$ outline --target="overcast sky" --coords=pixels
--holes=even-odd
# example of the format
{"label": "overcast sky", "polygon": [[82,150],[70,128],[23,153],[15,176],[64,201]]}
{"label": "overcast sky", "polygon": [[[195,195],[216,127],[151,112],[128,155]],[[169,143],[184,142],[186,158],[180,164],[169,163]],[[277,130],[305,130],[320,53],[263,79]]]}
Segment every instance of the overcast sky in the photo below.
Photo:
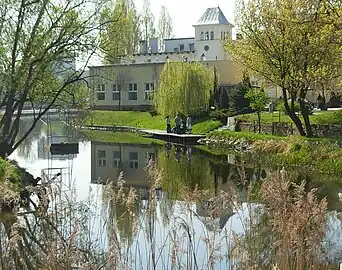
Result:
{"label": "overcast sky", "polygon": [[[157,20],[159,16],[161,6],[165,5],[167,8],[173,21],[174,33],[175,37],[190,37],[194,36],[194,30],[192,25],[196,23],[206,10],[206,9],[211,7],[215,7],[219,5],[222,11],[225,15],[229,22],[234,23],[234,18],[235,0],[150,0],[151,4],[151,8],[153,13]],[[135,0],[138,9],[141,9],[143,4],[143,0]]]}

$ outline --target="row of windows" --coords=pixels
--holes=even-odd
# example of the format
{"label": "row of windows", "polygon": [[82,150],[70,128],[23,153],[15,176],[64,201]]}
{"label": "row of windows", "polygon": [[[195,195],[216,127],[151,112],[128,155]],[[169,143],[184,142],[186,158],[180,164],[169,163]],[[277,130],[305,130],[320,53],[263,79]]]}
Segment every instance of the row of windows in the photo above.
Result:
{"label": "row of windows", "polygon": [[[201,32],[201,40],[214,40],[215,38],[214,30],[213,32],[212,30],[209,34],[208,30],[207,32]],[[221,31],[221,38],[222,40],[230,38],[229,37],[229,32],[227,32]]]}
{"label": "row of windows", "polygon": [[[129,152],[129,167],[133,169],[138,169],[139,167],[139,163],[138,156],[139,158],[138,152]],[[98,164],[99,167],[107,167],[107,152],[104,150],[98,150],[97,154]],[[120,168],[122,163],[121,162],[121,155],[120,151],[113,151],[112,154],[112,167],[115,168]],[[150,160],[155,158],[154,153],[147,153],[146,156],[146,162],[147,164]]]}
{"label": "row of windows", "polygon": [[[128,84],[128,100],[137,100],[138,84],[136,83],[132,83]],[[155,90],[154,83],[145,83],[145,100],[152,100],[153,97],[152,92]],[[105,100],[106,98],[106,86],[105,84],[101,84],[97,86],[96,97],[97,95],[97,100]],[[120,100],[121,98],[121,86],[116,83],[112,85],[112,100]]]}
{"label": "row of windows", "polygon": [[[174,50],[174,52],[181,52],[185,51],[185,49],[184,44],[179,44],[179,47],[175,47]],[[193,43],[189,43],[189,51],[194,51],[195,49],[195,44]]]}

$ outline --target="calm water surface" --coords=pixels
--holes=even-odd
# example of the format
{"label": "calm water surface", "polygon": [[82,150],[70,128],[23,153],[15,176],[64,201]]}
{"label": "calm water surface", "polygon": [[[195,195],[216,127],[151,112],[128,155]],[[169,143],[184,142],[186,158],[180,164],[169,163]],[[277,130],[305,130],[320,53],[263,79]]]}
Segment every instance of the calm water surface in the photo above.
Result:
{"label": "calm water surface", "polygon": [[[159,256],[158,269],[168,269],[171,246],[170,237],[172,232],[178,231],[180,238],[184,237],[184,231],[179,229],[186,220],[190,229],[195,232],[193,241],[196,245],[196,254],[201,260],[198,264],[205,268],[208,262],[208,246],[203,238],[212,238],[216,244],[232,238],[232,234],[243,234],[245,224],[251,209],[259,205],[246,204],[246,192],[240,178],[242,168],[248,181],[262,181],[270,170],[264,169],[258,163],[244,165],[237,155],[214,156],[195,148],[188,148],[165,144],[130,144],[108,143],[97,141],[79,140],[79,134],[67,130],[59,121],[48,125],[41,123],[20,149],[13,153],[10,158],[15,159],[19,164],[35,176],[45,175],[51,177],[57,173],[61,173],[60,186],[63,193],[75,196],[76,201],[86,203],[92,210],[92,214],[89,218],[90,230],[102,249],[106,250],[108,246],[108,234],[103,232],[107,224],[108,215],[104,211],[102,194],[105,188],[103,184],[109,179],[116,179],[122,170],[126,185],[135,187],[139,195],[139,202],[135,209],[140,219],[141,228],[135,233],[129,220],[117,225],[121,236],[131,248],[125,255],[133,260],[131,267],[135,269],[149,269],[151,265],[150,253],[152,249],[163,250]],[[180,187],[185,184],[191,188],[211,189],[217,193],[221,190],[228,191],[232,188],[238,190],[236,200],[237,208],[224,211],[216,219],[209,218],[207,214],[199,204],[194,202],[184,210],[184,202],[179,200]],[[328,229],[326,241],[329,245],[329,257],[337,260],[342,250],[339,240],[342,236],[341,223],[338,213],[341,209],[338,193],[342,188],[333,184],[319,187],[320,196],[328,196],[329,206]],[[148,192],[150,185],[147,175],[146,166],[151,158],[155,163],[157,168],[163,171],[162,178],[163,188],[157,191],[157,210],[151,221],[146,219],[144,212],[148,203]],[[46,146],[52,143],[74,141],[81,141],[79,147],[79,154],[59,156],[51,156]],[[215,269],[227,269],[229,260],[222,257],[215,265]],[[186,240],[184,246],[189,244]],[[219,250],[216,255],[220,255]],[[186,256],[182,260],[186,261]]]}

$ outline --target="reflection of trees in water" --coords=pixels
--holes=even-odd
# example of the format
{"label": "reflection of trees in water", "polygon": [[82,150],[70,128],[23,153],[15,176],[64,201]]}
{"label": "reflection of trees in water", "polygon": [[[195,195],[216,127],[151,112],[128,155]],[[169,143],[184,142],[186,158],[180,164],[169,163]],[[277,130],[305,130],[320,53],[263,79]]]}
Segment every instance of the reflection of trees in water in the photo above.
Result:
{"label": "reflection of trees in water", "polygon": [[210,165],[209,160],[201,158],[199,155],[194,154],[191,159],[192,160],[187,159],[186,153],[179,149],[171,149],[170,152],[163,150],[158,152],[156,164],[161,173],[163,190],[167,192],[169,198],[174,199],[179,195],[180,188],[187,187],[194,189],[196,186],[200,189],[213,189],[213,177],[210,169]]}
{"label": "reflection of trees in water", "polygon": [[105,207],[107,219],[106,223],[108,235],[110,239],[118,232],[120,237],[119,242],[125,242],[129,248],[132,244],[137,231],[135,228],[136,226],[136,222],[139,217],[141,213],[142,203],[136,193],[133,189],[126,188],[122,186],[119,179],[119,183],[109,182],[104,189],[103,197],[103,203]]}
{"label": "reflection of trees in water", "polygon": [[[37,123],[35,128],[19,146],[17,149],[19,155],[26,158],[31,157],[29,156],[33,153],[31,151],[33,142],[38,139],[39,139],[44,129],[44,125],[41,121],[37,122]],[[19,129],[18,136],[16,137],[20,138],[26,133],[31,126],[32,122],[31,120],[20,120],[19,125]]]}

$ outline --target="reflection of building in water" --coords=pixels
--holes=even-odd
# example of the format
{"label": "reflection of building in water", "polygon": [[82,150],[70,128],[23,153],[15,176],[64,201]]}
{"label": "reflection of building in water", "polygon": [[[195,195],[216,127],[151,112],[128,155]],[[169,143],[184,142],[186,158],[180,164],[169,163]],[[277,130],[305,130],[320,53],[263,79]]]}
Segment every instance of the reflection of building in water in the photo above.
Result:
{"label": "reflection of building in water", "polygon": [[237,192],[230,200],[226,199],[219,199],[212,198],[208,200],[203,200],[196,204],[196,211],[201,220],[207,228],[209,230],[217,230],[221,231],[229,219],[231,217],[235,214],[234,211],[235,207],[239,204],[247,201],[247,196],[246,192],[242,191],[243,192]]}
{"label": "reflection of building in water", "polygon": [[204,224],[207,228],[207,229],[212,231],[217,230],[221,231],[222,230],[229,219],[231,217],[234,215],[233,208],[233,206],[229,205],[229,202],[222,202],[204,201],[202,202],[197,204],[196,209],[197,215],[198,213],[199,218]]}
{"label": "reflection of building in water", "polygon": [[131,185],[137,188],[141,188],[142,196],[144,193],[144,189],[148,189],[150,185],[147,176],[146,166],[151,158],[155,162],[156,147],[152,145],[123,144],[119,144],[95,142],[91,142],[91,183],[104,183],[109,179],[116,180],[121,172],[123,172],[123,177],[127,185]]}
{"label": "reflection of building in water", "polygon": [[48,137],[41,137],[38,141],[38,158],[40,159],[44,159],[63,160],[71,160],[75,158],[76,158],[77,154],[57,155],[51,155],[49,151],[49,146],[51,142],[56,143],[61,143],[66,141],[66,137],[62,135],[52,135]]}

